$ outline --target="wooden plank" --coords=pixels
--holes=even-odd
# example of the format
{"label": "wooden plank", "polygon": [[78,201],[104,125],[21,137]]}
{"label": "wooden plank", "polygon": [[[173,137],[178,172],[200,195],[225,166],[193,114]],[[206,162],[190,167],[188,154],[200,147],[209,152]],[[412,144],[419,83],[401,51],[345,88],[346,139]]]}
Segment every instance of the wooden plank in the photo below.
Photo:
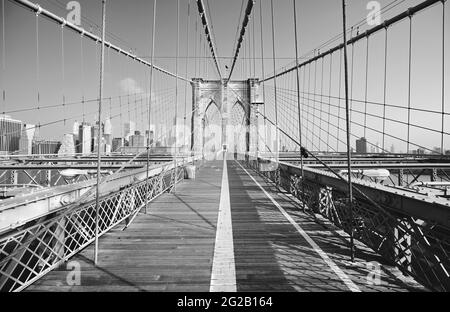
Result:
{"label": "wooden plank", "polygon": [[222,169],[221,162],[206,163],[198,173],[195,180],[187,180],[177,186],[175,194],[165,194],[151,203],[147,215],[140,213],[126,230],[122,231],[123,225],[117,227],[102,237],[99,243],[99,263],[97,268],[92,263],[93,250],[90,246],[72,259],[79,262],[81,266],[81,285],[67,286],[66,276],[69,272],[65,267],[51,272],[26,289],[28,291],[155,291],[208,291],[211,277],[211,270],[221,185]]}
{"label": "wooden plank", "polygon": [[[230,191],[235,252],[236,276],[239,291],[350,291],[344,283],[288,221],[271,201],[236,162],[228,162],[228,171],[230,182]],[[367,278],[369,272],[366,265],[368,261],[377,261],[382,263],[382,259],[371,251],[358,244],[357,265],[349,265],[348,244],[337,232],[336,228],[328,223],[326,227],[317,223],[308,215],[303,214],[292,200],[258,175],[253,172],[252,176],[301,227],[343,272],[363,291],[390,291],[423,290],[421,286],[416,283],[410,284],[400,277],[393,274],[396,269],[383,263],[380,277],[381,285],[369,285]]]}

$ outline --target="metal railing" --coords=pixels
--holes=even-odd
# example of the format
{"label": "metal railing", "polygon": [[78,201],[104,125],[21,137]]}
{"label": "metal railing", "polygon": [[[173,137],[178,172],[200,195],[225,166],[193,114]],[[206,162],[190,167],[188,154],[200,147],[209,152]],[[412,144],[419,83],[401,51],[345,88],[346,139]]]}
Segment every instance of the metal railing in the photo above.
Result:
{"label": "metal railing", "polygon": [[[70,205],[68,209],[61,209],[55,212],[36,219],[1,235],[0,240],[0,291],[20,291],[63,263],[79,252],[95,240],[95,230],[96,206],[94,199],[79,205]],[[156,172],[146,180],[139,181],[130,184],[112,193],[107,194],[100,197],[100,202],[98,232],[100,236],[104,234],[119,224],[124,221],[129,224],[145,204],[146,200],[151,201],[171,188],[183,178],[184,170],[176,170],[173,163],[162,165],[162,170]],[[178,165],[184,167],[184,161]]]}

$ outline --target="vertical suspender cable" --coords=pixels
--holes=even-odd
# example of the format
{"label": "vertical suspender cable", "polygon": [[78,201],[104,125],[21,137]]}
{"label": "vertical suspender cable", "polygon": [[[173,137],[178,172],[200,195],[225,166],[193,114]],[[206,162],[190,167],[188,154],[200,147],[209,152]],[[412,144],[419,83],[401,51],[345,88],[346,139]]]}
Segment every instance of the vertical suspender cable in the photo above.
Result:
{"label": "vertical suspender cable", "polygon": [[[317,128],[316,118],[317,119],[316,113],[317,109],[316,108],[316,104],[317,78],[317,60],[315,60],[314,63],[314,82],[313,99],[312,108],[313,106],[312,114],[313,112],[313,124],[314,128]],[[320,132],[319,130],[318,142],[319,140],[318,145],[319,153],[320,151],[321,145],[320,136]],[[317,53],[320,54],[320,51]],[[315,130],[314,133],[316,133]],[[317,138],[317,133],[316,136]]]}
{"label": "vertical suspender cable", "polygon": [[339,153],[339,145],[340,141],[339,136],[341,132],[340,123],[340,119],[341,119],[340,115],[341,109],[340,105],[341,103],[341,97],[342,77],[342,51],[344,50],[340,49],[339,52],[339,68],[338,95],[338,115],[337,120],[338,128],[337,149],[336,149]]}
{"label": "vertical suspender cable", "polygon": [[343,37],[344,43],[343,47],[344,51],[344,56],[345,90],[346,116],[347,155],[348,181],[349,202],[350,220],[350,245],[351,261],[354,261],[354,250],[353,211],[353,199],[352,190],[351,167],[351,156],[350,135],[351,131],[349,103],[348,80],[348,69],[347,46],[346,23],[346,0],[342,0],[343,20]]}
{"label": "vertical suspender cable", "polygon": [[[253,65],[252,55],[252,51],[254,48],[254,35],[252,40],[252,33],[250,27],[249,28],[249,59],[251,72],[250,73],[250,78],[252,78],[254,77],[254,73],[255,69]],[[251,18],[253,21],[253,15],[252,17],[248,17]]]}
{"label": "vertical suspender cable", "polygon": [[36,26],[36,85],[37,105],[37,119],[38,117],[37,133],[39,136],[40,128],[40,113],[39,115],[40,107],[40,90],[39,86],[40,80],[40,68],[39,59],[40,61],[39,52],[39,17],[40,11],[36,12],[36,18],[35,22]]}
{"label": "vertical suspender cable", "polygon": [[102,129],[101,122],[103,94],[104,72],[104,58],[105,36],[105,19],[106,13],[105,9],[106,5],[106,0],[102,0],[102,39],[101,48],[100,71],[100,83],[99,94],[98,117],[98,126],[97,149],[97,172],[96,195],[96,214],[95,239],[95,243],[94,262],[96,266],[98,262],[98,246],[99,224],[99,189],[100,185],[101,155],[101,147]]}
{"label": "vertical suspender cable", "polygon": [[198,30],[198,21],[196,17],[195,22],[195,29],[194,52],[194,72],[195,78],[199,78],[197,76],[197,42],[198,36],[197,38]]}
{"label": "vertical suspender cable", "polygon": [[62,102],[63,107],[64,121],[64,125],[66,125],[66,117],[65,98],[65,90],[64,92],[65,86],[65,64],[64,37],[64,24],[62,24],[61,27],[61,56],[62,76],[62,98],[63,104]]}
{"label": "vertical suspender cable", "polygon": [[446,0],[443,0],[442,3],[442,91],[441,89],[442,95],[442,118],[441,139],[441,154],[443,155],[445,154],[444,145],[444,129],[445,99],[445,19],[445,6]]}
{"label": "vertical suspender cable", "polygon": [[[305,95],[306,89],[305,91],[306,79],[306,66],[302,66],[304,67],[301,67],[303,71],[302,80],[302,93],[301,93],[303,97],[302,100],[301,104],[304,104],[305,102]],[[305,138],[305,145],[306,145],[308,141],[306,135]],[[305,111],[303,107],[302,106],[301,112],[304,113]],[[305,129],[306,130],[307,125],[305,121],[306,126]],[[304,116],[303,114],[302,117]]]}
{"label": "vertical suspender cable", "polygon": [[[188,0],[187,8],[186,37],[186,48],[185,69],[185,77],[189,76],[188,75],[188,70],[189,50],[189,41],[190,11],[190,0]],[[187,145],[186,138],[186,123],[187,115],[186,117],[187,111],[187,84],[185,81],[185,97],[184,110],[183,131],[183,145]]]}
{"label": "vertical suspender cable", "polygon": [[[174,119],[175,125],[174,124],[175,130],[175,140],[174,161],[174,171],[175,175],[173,191],[175,192],[176,190],[176,186],[178,178],[177,172],[177,151],[178,145],[177,147],[178,139],[177,141],[178,134],[177,130],[178,106],[178,78],[175,78],[175,121]],[[177,25],[176,46],[176,57],[175,61],[176,69],[176,75],[178,75],[178,69],[179,47],[179,0],[177,0],[176,5],[177,3],[177,20],[176,27]]]}
{"label": "vertical suspender cable", "polygon": [[255,78],[256,76],[256,67],[255,52],[256,48],[255,41],[255,17],[254,15],[252,19],[253,37],[253,51],[252,49],[253,55],[253,69],[254,67],[253,75],[255,75],[251,78]]}
{"label": "vertical suspender cable", "polygon": [[[109,44],[108,51],[108,67],[111,71],[111,75],[112,77],[111,62],[110,46]],[[110,112],[109,116],[111,119],[113,115],[112,110],[112,100],[110,96],[109,101]]]}
{"label": "vertical suspender cable", "polygon": [[[156,0],[153,0],[153,13],[152,28],[151,51],[151,64],[149,82],[149,91],[148,114],[148,125],[149,131],[151,126],[151,111],[153,96],[152,98],[153,86],[153,70],[155,42],[155,38],[156,16]],[[150,134],[147,137],[147,147],[146,170],[146,185],[145,208],[145,213],[147,213],[149,196],[150,191],[149,186],[149,174],[150,142]],[[156,133],[156,127],[155,129],[155,135]],[[156,118],[155,121],[156,124]]]}
{"label": "vertical suspender cable", "polygon": [[365,103],[364,110],[364,136],[366,139],[367,121],[367,113],[368,93],[368,78],[369,64],[368,66],[369,58],[369,37],[367,37],[366,40],[366,55],[365,82]]}
{"label": "vertical suspender cable", "polygon": [[411,72],[412,62],[411,64],[412,58],[412,17],[410,14],[409,19],[409,44],[408,65],[408,110],[407,117],[408,115],[407,128],[407,146],[406,151],[407,155],[409,153],[410,141],[410,130],[411,108]]}
{"label": "vertical suspender cable", "polygon": [[[262,15],[263,5],[262,0],[260,0],[260,29],[261,59],[261,71],[262,69],[261,76],[263,80],[265,78],[264,58],[264,54],[263,27],[263,13]],[[263,81],[262,84],[263,98],[264,108],[263,106],[264,120],[264,140],[266,146],[267,140],[266,117],[266,110],[265,89],[265,82]]]}
{"label": "vertical suspender cable", "polygon": [[81,68],[81,78],[82,98],[82,106],[83,120],[83,124],[85,121],[85,92],[84,85],[85,79],[84,60],[84,56],[83,39],[84,33],[81,33],[80,36],[80,48]]}
{"label": "vertical suspender cable", "polygon": [[[301,175],[301,181],[302,195],[305,196],[304,187],[304,170],[303,155],[302,134],[301,109],[300,86],[299,69],[298,64],[299,66],[298,55],[298,42],[297,21],[296,0],[293,0],[294,27],[295,43],[295,48],[296,70],[296,76],[297,96],[298,118],[298,128],[300,148],[300,153]],[[301,200],[302,206],[303,211],[305,211],[305,204],[303,200]]]}
{"label": "vertical suspender cable", "polygon": [[[307,98],[307,108],[306,112],[307,118],[307,128],[312,130],[309,132],[312,133],[313,133],[310,117],[311,116],[310,112],[310,108],[311,90],[311,63],[309,63],[308,66],[308,90],[306,100]],[[311,140],[313,139],[311,136]],[[313,148],[312,145],[311,148]]]}
{"label": "vertical suspender cable", "polygon": [[[354,77],[354,41],[352,44],[351,54],[352,52],[351,61],[351,75],[350,94],[350,120],[352,119],[351,116],[352,118],[353,99],[353,95]],[[350,33],[351,39],[353,36],[353,27],[351,27],[351,31]],[[359,32],[357,29],[357,33]]]}
{"label": "vertical suspender cable", "polygon": [[384,151],[385,149],[385,138],[386,118],[386,109],[387,89],[387,67],[388,47],[388,29],[389,28],[385,27],[385,34],[384,65],[384,72],[383,93],[383,119],[382,140],[382,145]]}
{"label": "vertical suspender cable", "polygon": [[324,141],[321,137],[322,137],[322,131],[323,133],[322,126],[323,107],[323,85],[324,67],[324,57],[322,58],[321,71],[321,85],[320,96],[320,100],[319,125],[319,144]]}
{"label": "vertical suspender cable", "polygon": [[6,66],[6,49],[5,28],[5,0],[2,0],[2,75],[2,81],[3,87],[2,94],[3,108],[3,112],[7,112],[6,101],[6,84],[5,80]]}
{"label": "vertical suspender cable", "polygon": [[243,61],[243,73],[244,71],[243,78],[242,77],[243,81],[247,75],[247,69],[246,52],[246,43],[245,41],[242,47],[243,49],[242,63]]}
{"label": "vertical suspender cable", "polygon": [[329,82],[328,99],[328,107],[327,134],[328,132],[327,139],[327,144],[328,150],[330,147],[329,143],[330,133],[330,129],[331,109],[331,97],[332,91],[331,93],[332,83],[332,75],[333,57],[333,53],[331,53],[330,56],[329,78]]}
{"label": "vertical suspender cable", "polygon": [[[274,99],[275,111],[275,115],[276,147],[276,160],[278,163],[279,145],[279,133],[278,126],[277,95],[277,80],[275,76],[274,79]],[[276,75],[276,65],[275,44],[275,38],[274,19],[274,15],[273,0],[271,0],[271,20],[272,42],[272,49],[273,63],[273,67],[274,75]]]}

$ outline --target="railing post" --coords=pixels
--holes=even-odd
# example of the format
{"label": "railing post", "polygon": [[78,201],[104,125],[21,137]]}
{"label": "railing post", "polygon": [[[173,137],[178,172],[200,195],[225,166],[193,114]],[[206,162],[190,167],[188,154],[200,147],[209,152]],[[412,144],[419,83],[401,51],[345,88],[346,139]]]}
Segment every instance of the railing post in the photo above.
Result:
{"label": "railing post", "polygon": [[47,186],[50,187],[51,185],[51,180],[52,176],[51,174],[51,170],[49,169],[50,170],[46,170],[46,178]]}
{"label": "railing post", "polygon": [[405,181],[404,176],[404,171],[403,169],[399,169],[398,176],[398,186],[403,186]]}
{"label": "railing post", "polygon": [[438,181],[438,177],[437,170],[438,169],[434,168],[432,170],[431,168],[430,178],[431,182],[435,182]]}
{"label": "railing post", "polygon": [[[397,264],[405,269],[409,272],[411,272],[412,258],[411,241],[411,234],[407,233],[401,227],[397,226],[394,229],[394,259]],[[409,230],[412,230],[407,220],[403,219],[397,219],[398,223],[405,228]]]}
{"label": "railing post", "polygon": [[11,170],[10,175],[10,180],[12,185],[14,185],[18,184],[18,174],[17,170]]}
{"label": "railing post", "polygon": [[54,250],[56,251],[57,257],[61,259],[64,257],[65,253],[65,218],[61,218],[61,219],[56,225],[55,234],[55,239]]}
{"label": "railing post", "polygon": [[351,260],[354,261],[354,249],[353,226],[353,194],[352,189],[351,166],[351,145],[350,140],[351,136],[350,111],[349,103],[348,72],[347,42],[346,17],[346,0],[342,0],[343,26],[343,34],[344,64],[345,91],[346,115],[346,130],[347,152],[347,166],[348,172],[347,176],[348,178],[349,208],[351,221],[350,222],[350,235],[351,247],[350,245]]}
{"label": "railing post", "polygon": [[104,59],[105,35],[105,14],[106,0],[102,0],[102,38],[101,49],[100,72],[100,83],[99,94],[98,117],[98,125],[97,150],[97,173],[96,196],[96,203],[95,207],[96,211],[95,228],[95,239],[94,262],[97,266],[98,258],[98,252],[99,218],[100,207],[99,200],[99,194],[101,170],[101,150],[102,128],[101,121],[102,107],[103,87]]}

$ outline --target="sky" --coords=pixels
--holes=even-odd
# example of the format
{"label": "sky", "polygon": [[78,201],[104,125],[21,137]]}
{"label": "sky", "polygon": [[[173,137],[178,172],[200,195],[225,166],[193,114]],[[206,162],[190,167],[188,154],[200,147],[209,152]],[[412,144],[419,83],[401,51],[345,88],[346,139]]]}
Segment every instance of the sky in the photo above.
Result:
{"label": "sky", "polygon": [[[38,18],[38,41],[36,35],[36,16],[11,0],[3,0],[5,9],[1,14],[2,40],[6,53],[2,49],[1,86],[6,96],[0,104],[3,112],[27,123],[47,125],[40,128],[41,137],[61,140],[63,133],[71,132],[73,121],[85,119],[91,122],[96,119],[96,101],[81,103],[83,96],[86,100],[98,98],[99,73],[98,64],[100,46],[43,18]],[[178,71],[176,66],[177,20],[176,0],[158,0],[156,6],[155,64],[187,78],[198,77],[217,79],[217,74],[204,45],[204,38],[199,28],[197,7],[194,1],[180,0]],[[270,0],[257,0],[254,7],[255,18],[250,20],[240,57],[255,58],[256,70],[253,70],[252,60],[238,61],[231,79],[246,79],[251,76],[262,78],[260,30],[262,26],[265,77],[274,71],[272,45],[276,56],[275,68],[292,65],[295,59],[295,49],[292,0],[274,0],[274,25],[275,41],[272,40]],[[439,110],[441,106],[442,36],[442,6],[439,4],[413,18],[412,52],[411,107]],[[113,117],[113,136],[120,136],[124,120],[134,120],[142,130],[146,124],[146,103],[149,90],[149,68],[106,49],[105,96],[112,99],[105,104],[105,114]],[[153,0],[108,0],[106,10],[107,40],[144,58],[150,58],[153,8]],[[297,0],[299,44],[299,54],[304,61],[313,55],[312,51],[340,33],[342,28],[341,0]],[[409,24],[405,20],[389,29],[389,49],[387,91],[387,102],[404,108],[387,108],[387,115],[394,120],[405,120],[408,91],[408,54]],[[205,0],[209,22],[211,23],[222,75],[226,74],[225,64],[230,67],[236,43],[236,34],[242,19],[241,8],[246,6],[246,0]],[[368,101],[383,101],[384,31],[371,37],[369,48]],[[154,73],[152,123],[169,119],[175,108],[169,104],[175,101],[176,80],[158,72]],[[366,40],[362,40],[349,51],[349,58],[353,60],[354,76],[352,80],[354,99],[365,99]],[[80,0],[82,27],[99,34],[98,26],[101,22],[101,1]],[[348,0],[347,23],[349,27],[362,21],[359,32],[364,31],[370,27],[364,20],[369,12],[366,0]],[[440,131],[442,114],[413,111],[410,117],[411,122]],[[411,128],[411,141],[430,148],[440,145],[440,135],[420,128]],[[191,107],[190,84],[179,80],[177,109],[181,115]],[[39,5],[64,18],[68,13],[65,0],[40,0]],[[331,66],[332,89],[322,87],[322,93],[338,96],[339,60],[336,54]],[[420,0],[397,0],[394,8],[382,14],[381,19],[385,20],[421,2]],[[394,122],[387,122],[385,131],[406,138],[406,127]],[[274,118],[273,95],[270,90],[273,80],[267,83],[267,116]],[[448,107],[450,74],[449,61],[445,61],[446,112],[450,112]],[[278,79],[278,87],[295,89],[293,75]],[[404,142],[387,137],[385,146],[389,147],[394,144],[397,152],[406,150]],[[375,143],[381,140],[378,132],[365,130],[368,140]],[[380,118],[368,117],[366,124],[380,130]],[[370,105],[367,111],[375,116],[381,114],[379,105]],[[450,133],[450,118],[445,114],[445,131]],[[322,52],[343,41],[339,38],[322,49]],[[355,126],[353,130],[358,137],[363,135],[363,128]],[[363,123],[362,114],[353,114],[356,123]],[[444,134],[445,144],[450,150],[450,135]],[[335,115],[343,111],[332,106],[331,113]],[[381,7],[388,5],[393,0],[381,0]],[[323,67],[328,69],[330,60],[325,58]],[[287,106],[281,116],[290,117]],[[338,138],[344,138],[343,132],[335,131]],[[450,23],[446,21],[446,30],[450,35]],[[446,60],[450,50],[446,39]],[[330,123],[337,124],[338,118],[332,117]],[[54,108],[36,109],[51,104]],[[263,21],[259,17],[261,4]],[[71,105],[61,106],[63,100]],[[315,83],[322,82],[319,75]],[[330,74],[323,79],[328,82]],[[38,56],[36,45],[39,41]],[[313,85],[308,92],[313,93]],[[308,104],[313,109],[314,102]],[[447,4],[447,17],[450,12]]]}

